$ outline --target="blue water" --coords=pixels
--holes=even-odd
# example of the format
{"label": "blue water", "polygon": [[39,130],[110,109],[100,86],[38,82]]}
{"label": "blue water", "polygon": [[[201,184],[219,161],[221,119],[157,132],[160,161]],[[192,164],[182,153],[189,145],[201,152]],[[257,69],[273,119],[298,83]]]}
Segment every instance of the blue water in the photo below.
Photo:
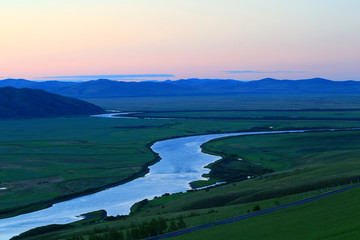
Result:
{"label": "blue water", "polygon": [[149,199],[167,193],[183,192],[190,189],[189,183],[193,181],[203,179],[201,175],[210,171],[203,167],[219,159],[220,157],[202,153],[200,147],[203,143],[216,138],[239,135],[246,135],[305,132],[305,130],[300,130],[296,131],[283,131],[240,133],[218,134],[184,137],[156,142],[151,148],[160,155],[161,161],[149,167],[150,171],[146,176],[139,178],[125,184],[96,193],[55,204],[51,207],[42,210],[5,219],[0,219],[0,240],[8,239],[23,232],[36,227],[52,224],[64,224],[79,220],[79,215],[96,210],[103,209],[113,216],[128,214],[132,205],[137,202],[146,198]]}

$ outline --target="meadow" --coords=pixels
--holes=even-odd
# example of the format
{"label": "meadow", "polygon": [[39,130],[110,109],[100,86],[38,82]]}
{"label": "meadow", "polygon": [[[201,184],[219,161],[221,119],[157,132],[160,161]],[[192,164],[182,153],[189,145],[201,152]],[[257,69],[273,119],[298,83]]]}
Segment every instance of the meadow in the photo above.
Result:
{"label": "meadow", "polygon": [[[240,96],[232,98],[228,97],[139,98],[133,99],[91,99],[91,101],[109,109],[128,111],[163,111],[156,114],[180,114],[176,116],[195,116],[206,119],[107,119],[86,117],[10,120],[1,120],[0,153],[0,187],[8,187],[0,192],[0,213],[2,218],[43,207],[57,201],[97,191],[130,180],[147,172],[146,166],[157,161],[157,156],[148,147],[157,140],[182,136],[226,132],[296,129],[319,129],[360,127],[359,121],[348,119],[357,117],[359,97],[353,96],[341,96],[337,98],[326,96],[317,96],[300,98],[281,96],[268,95],[253,99]],[[235,137],[212,141],[202,146],[205,151],[222,156],[224,160],[208,165],[212,170],[209,176],[211,181],[226,181],[230,184],[205,190],[165,196],[147,202],[127,217],[91,225],[73,228],[62,232],[64,239],[80,234],[87,239],[94,231],[100,236],[109,229],[121,230],[125,236],[127,231],[146,221],[150,221],[155,216],[167,219],[168,226],[182,216],[187,226],[221,217],[229,217],[236,207],[240,212],[253,209],[255,203],[281,203],[290,196],[311,191],[317,191],[324,187],[348,183],[359,178],[360,172],[358,167],[359,151],[359,131],[340,131],[338,132],[317,132],[296,134]],[[233,119],[244,113],[260,118],[255,120],[251,119]],[[268,119],[263,118],[266,114],[289,117]],[[249,110],[256,105],[256,111],[219,111],[223,106],[225,110]],[[229,119],[211,119],[214,115]],[[312,108],[327,109],[327,111],[316,111]],[[326,117],[326,119],[313,119],[317,117]],[[245,180],[248,175],[253,178]]]}
{"label": "meadow", "polygon": [[229,119],[244,120],[260,120],[262,119],[269,120],[287,119],[298,120],[360,120],[359,116],[360,112],[359,110],[290,110],[266,110],[268,111],[260,110],[230,110],[226,111],[222,110],[214,111],[195,111],[161,111],[149,112],[130,114],[129,116],[133,117],[146,118],[164,118],[187,119],[214,119],[225,120]]}
{"label": "meadow", "polygon": [[360,225],[358,221],[360,208],[356,201],[360,196],[360,189],[355,189],[341,194],[332,196],[303,205],[281,210],[271,213],[237,222],[201,230],[173,238],[174,240],[181,239],[185,240],[190,239],[247,239],[252,240],[259,239],[274,240],[289,239],[300,240],[304,239],[311,240],[319,239],[328,240],[358,239],[360,234],[359,229]]}
{"label": "meadow", "polygon": [[276,121],[269,123],[265,121],[239,121],[231,120],[219,122],[215,120],[209,120],[205,122],[201,120],[192,120],[186,121],[172,120],[111,119],[89,118],[64,118],[60,119],[44,119],[12,120],[2,121],[0,128],[2,133],[1,138],[1,187],[8,187],[0,192],[0,212],[2,217],[13,215],[43,207],[50,203],[103,189],[129,180],[142,175],[147,171],[146,166],[156,161],[157,157],[149,148],[150,144],[156,140],[180,136],[223,132],[252,131],[276,125],[275,129],[284,129],[318,127],[319,128],[357,126],[356,122],[321,121],[309,122]]}
{"label": "meadow", "polygon": [[[18,213],[15,208],[27,208],[30,203],[32,210],[38,203],[40,208],[50,201],[57,201],[61,199],[91,192],[117,184],[145,174],[147,164],[153,163],[158,157],[148,148],[150,144],[158,139],[187,135],[208,133],[220,131],[215,121],[204,124],[198,121],[187,122],[123,119],[109,119],[82,117],[75,118],[34,119],[22,120],[2,120],[0,128],[2,133],[0,138],[1,144],[1,187],[7,187],[7,190],[1,190],[0,211],[2,217]],[[242,123],[233,122],[229,127],[229,131],[236,131],[244,128]]]}
{"label": "meadow", "polygon": [[232,95],[206,96],[182,96],[160,97],[145,97],[101,98],[84,98],[83,100],[96,104],[107,109],[114,109],[126,111],[167,111],[200,110],[241,110],[286,109],[359,109],[360,96],[356,94],[294,94],[264,93],[260,94],[242,93],[244,94]]}
{"label": "meadow", "polygon": [[356,148],[360,143],[360,133],[357,131],[334,132],[316,132],[279,135],[231,137],[224,139],[210,141],[202,146],[203,150],[208,153],[222,156],[222,160],[209,165],[208,167],[212,170],[208,176],[216,181],[225,181],[230,182],[238,180],[245,180],[247,176],[256,177],[260,177],[265,174],[274,172],[285,171],[289,169],[314,168],[321,168],[336,167],[339,174],[343,172],[348,172],[347,162],[354,161],[354,166],[356,166],[356,162],[360,155],[360,151]]}

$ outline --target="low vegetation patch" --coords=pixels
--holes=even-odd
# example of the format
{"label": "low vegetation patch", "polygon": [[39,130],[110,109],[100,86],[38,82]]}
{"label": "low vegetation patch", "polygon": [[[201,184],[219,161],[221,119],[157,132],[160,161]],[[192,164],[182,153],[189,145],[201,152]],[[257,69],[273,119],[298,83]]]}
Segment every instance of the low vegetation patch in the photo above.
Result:
{"label": "low vegetation patch", "polygon": [[[0,192],[0,217],[6,217],[45,207],[54,202],[100,190],[132,179],[146,173],[148,165],[156,162],[158,158],[149,147],[157,140],[183,136],[229,132],[295,129],[346,128],[360,126],[358,121],[350,120],[356,115],[356,111],[338,111],[320,112],[309,118],[305,117],[313,111],[303,112],[286,111],[289,108],[309,108],[315,105],[293,100],[286,101],[281,97],[272,96],[273,102],[269,101],[269,97],[255,101],[262,102],[258,108],[276,108],[284,111],[266,112],[245,112],[249,116],[257,120],[238,119],[242,111],[217,111],[224,106],[231,108],[250,108],[255,105],[245,99],[240,105],[238,99],[218,96],[211,98],[214,102],[209,105],[209,98],[195,97],[194,105],[154,98],[147,104],[148,98],[140,99],[97,100],[107,106],[122,106],[124,102],[128,103],[124,110],[145,110],[149,105],[162,111],[191,109],[195,112],[173,112],[172,115],[199,116],[203,119],[116,119],[84,118],[11,120],[2,120],[0,126],[1,135],[0,140],[0,187],[7,187]],[[234,137],[212,141],[202,146],[205,152],[222,156],[222,160],[209,165],[209,181],[199,181],[192,183],[196,187],[210,185],[216,182],[228,182],[225,185],[175,194],[166,194],[151,200],[144,200],[133,206],[131,216],[105,217],[103,213],[96,214],[98,220],[86,219],[80,224],[61,226],[56,225],[33,230],[21,238],[30,240],[75,239],[132,239],[143,238],[170,231],[214,221],[283,204],[334,189],[342,185],[357,182],[360,176],[359,159],[360,132],[356,131],[338,132],[324,132]],[[338,106],[338,101],[320,97],[319,102],[328,103],[327,107]],[[343,106],[354,108],[358,105],[349,100]],[[338,228],[344,230],[354,227],[345,221],[343,227]],[[262,225],[276,220],[274,216]],[[258,239],[265,235],[260,235],[248,239]],[[324,236],[333,232],[324,230]],[[207,112],[197,111],[205,108]],[[156,113],[162,117],[165,113]],[[216,114],[220,119],[213,118]],[[228,235],[230,239],[235,235]]]}

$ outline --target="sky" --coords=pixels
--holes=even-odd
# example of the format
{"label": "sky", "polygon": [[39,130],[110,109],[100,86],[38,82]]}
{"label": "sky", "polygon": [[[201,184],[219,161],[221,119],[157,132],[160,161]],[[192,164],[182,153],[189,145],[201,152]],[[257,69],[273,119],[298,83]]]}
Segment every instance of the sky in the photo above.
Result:
{"label": "sky", "polygon": [[52,79],[63,80],[107,78],[126,81],[180,79],[185,78],[214,78],[248,80],[256,80],[268,77],[282,79],[299,79],[319,77],[335,80],[360,80],[360,0],[185,0],[8,0],[0,0],[0,78],[23,78],[33,80],[45,80]]}

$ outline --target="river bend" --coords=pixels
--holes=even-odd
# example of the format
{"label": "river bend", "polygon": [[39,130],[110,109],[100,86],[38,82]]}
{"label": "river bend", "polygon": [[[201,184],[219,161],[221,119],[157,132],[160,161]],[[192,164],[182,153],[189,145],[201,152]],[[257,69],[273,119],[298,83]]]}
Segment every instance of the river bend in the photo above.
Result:
{"label": "river bend", "polygon": [[218,138],[232,136],[270,134],[299,133],[307,130],[295,130],[293,131],[248,132],[217,134],[184,137],[159,141],[152,146],[153,151],[159,153],[161,160],[155,164],[149,167],[150,171],[144,176],[129,182],[97,193],[58,203],[48,208],[34,212],[21,215],[5,219],[0,219],[0,239],[5,240],[30,229],[51,224],[65,224],[79,220],[78,216],[85,213],[101,209],[105,209],[110,216],[122,215],[129,214],[131,205],[145,198],[150,199],[156,196],[160,196],[165,193],[170,193],[183,192],[190,189],[189,183],[193,181],[203,179],[201,175],[210,171],[203,167],[221,158],[220,157],[202,153],[200,146],[207,141]]}

